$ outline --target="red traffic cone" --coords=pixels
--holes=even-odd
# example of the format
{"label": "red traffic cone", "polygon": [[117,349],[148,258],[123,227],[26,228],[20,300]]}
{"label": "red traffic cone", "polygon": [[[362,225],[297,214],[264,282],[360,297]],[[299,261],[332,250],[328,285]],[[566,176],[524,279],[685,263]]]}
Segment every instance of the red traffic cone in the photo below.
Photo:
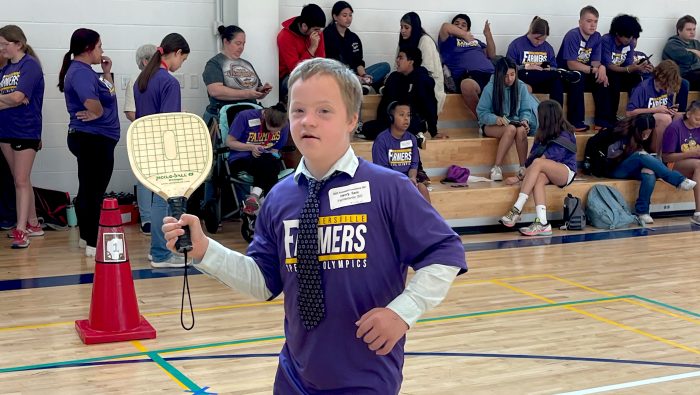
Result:
{"label": "red traffic cone", "polygon": [[140,315],[134,287],[118,202],[113,198],[106,198],[103,202],[100,217],[98,239],[96,249],[96,262],[89,319],[76,321],[75,326],[79,336],[85,344],[93,344],[142,339],[156,338],[156,331],[144,317]]}

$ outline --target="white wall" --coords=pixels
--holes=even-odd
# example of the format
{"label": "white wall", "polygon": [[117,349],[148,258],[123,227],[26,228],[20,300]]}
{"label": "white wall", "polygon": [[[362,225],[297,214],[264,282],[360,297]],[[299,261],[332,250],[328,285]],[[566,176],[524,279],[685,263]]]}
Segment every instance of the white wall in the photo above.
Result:
{"label": "white wall", "polygon": [[[158,44],[167,33],[180,32],[188,41],[192,51],[187,61],[178,73],[184,77],[183,104],[185,109],[195,113],[202,113],[207,101],[201,73],[207,60],[218,52],[214,26],[217,21],[241,26],[247,32],[247,46],[243,56],[254,64],[262,79],[277,86],[277,53],[275,40],[281,22],[298,14],[307,0],[116,0],[57,0],[53,1],[23,0],[0,13],[0,25],[16,24],[22,27],[39,56],[44,69],[46,83],[43,138],[44,148],[39,154],[32,174],[34,185],[69,191],[73,196],[77,191],[77,169],[75,160],[66,147],[67,116],[63,96],[55,87],[62,57],[67,50],[71,33],[78,27],[91,28],[101,33],[105,54],[113,58],[113,70],[119,92],[120,108],[123,103],[124,77],[138,73],[134,58],[135,48],[144,43]],[[353,0],[354,18],[352,28],[362,38],[367,64],[386,61],[393,65],[400,17],[407,11],[416,11],[421,16],[425,30],[435,38],[441,24],[449,21],[457,13],[466,13],[471,17],[475,34],[480,38],[485,19],[490,19],[498,53],[503,55],[511,39],[525,33],[530,21],[535,14],[549,20],[552,33],[549,40],[557,50],[564,32],[576,26],[580,8],[588,3],[596,6],[601,14],[599,31],[606,32],[613,16],[625,11],[638,16],[644,29],[639,44],[640,49],[649,54],[655,53],[654,61],[661,59],[661,50],[668,36],[674,34],[675,20],[687,13],[700,17],[697,2],[678,0],[662,3],[650,0],[636,0],[575,2],[560,0],[477,2],[446,0],[427,2],[423,0]],[[124,143],[128,122],[122,115],[122,140],[116,150],[115,171],[108,189],[118,191],[131,191],[134,180],[130,171]],[[334,0],[316,0],[326,11],[328,21]],[[273,104],[277,99],[274,89],[264,104]],[[223,14],[218,13],[218,1],[223,1]]]}

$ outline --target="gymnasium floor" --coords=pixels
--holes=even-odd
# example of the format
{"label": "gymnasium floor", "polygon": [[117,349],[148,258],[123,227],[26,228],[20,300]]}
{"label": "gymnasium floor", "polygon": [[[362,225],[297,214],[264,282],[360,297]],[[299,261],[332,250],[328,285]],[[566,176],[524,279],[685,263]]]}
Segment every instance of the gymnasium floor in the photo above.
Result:
{"label": "gymnasium floor", "polygon": [[[700,384],[700,263],[700,227],[690,225],[686,217],[658,220],[653,228],[612,231],[556,232],[553,237],[525,238],[512,233],[494,233],[463,236],[470,271],[456,280],[446,300],[409,331],[402,394],[671,394],[695,394]],[[126,234],[140,310],[158,331],[158,339],[86,346],[81,343],[74,328],[74,320],[88,318],[94,262],[82,256],[77,231],[47,232],[47,236],[33,239],[30,249],[17,251],[4,247],[0,251],[0,391],[4,394],[117,394],[183,393],[210,394],[270,394],[277,363],[276,355],[283,341],[281,301],[259,302],[241,295],[202,274],[189,277],[197,325],[189,333],[180,327],[181,270],[152,270],[145,259],[149,238],[130,225]],[[230,247],[245,249],[235,223],[228,223],[216,237]]]}

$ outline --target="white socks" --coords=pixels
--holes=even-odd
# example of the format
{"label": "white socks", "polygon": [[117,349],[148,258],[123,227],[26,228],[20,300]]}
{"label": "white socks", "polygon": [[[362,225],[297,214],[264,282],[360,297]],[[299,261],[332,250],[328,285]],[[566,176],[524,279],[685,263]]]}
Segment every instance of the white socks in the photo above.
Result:
{"label": "white socks", "polygon": [[537,217],[542,225],[546,225],[547,224],[546,211],[546,206],[544,205],[536,205],[535,208]]}
{"label": "white socks", "polygon": [[522,212],[523,207],[529,197],[528,195],[523,193],[519,193],[518,197],[514,205],[514,206],[518,211]]}

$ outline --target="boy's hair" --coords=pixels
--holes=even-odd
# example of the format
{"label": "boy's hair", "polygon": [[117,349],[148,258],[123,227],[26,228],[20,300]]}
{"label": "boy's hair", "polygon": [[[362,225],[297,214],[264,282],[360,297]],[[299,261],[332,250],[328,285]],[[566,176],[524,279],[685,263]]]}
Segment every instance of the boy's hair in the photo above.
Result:
{"label": "boy's hair", "polygon": [[666,90],[675,93],[679,92],[681,86],[682,80],[679,67],[674,61],[667,59],[659,63],[653,70],[653,79]]}
{"label": "boy's hair", "polygon": [[398,99],[400,100],[393,101],[388,105],[387,110],[387,114],[392,124],[394,123],[395,119],[394,115],[397,107],[401,106],[405,106],[409,107],[409,112],[411,108],[411,107],[410,103],[404,99]]}
{"label": "boy's hair", "polygon": [[348,67],[336,60],[327,58],[313,58],[301,62],[294,68],[289,77],[288,84],[291,100],[291,87],[299,80],[305,80],[316,75],[327,75],[333,78],[337,83],[339,87],[343,101],[346,107],[348,119],[359,114],[362,101],[362,89],[359,81],[355,74]]}
{"label": "boy's hair", "polygon": [[269,126],[274,129],[281,128],[286,124],[287,120],[287,110],[285,104],[281,102],[279,102],[273,106],[266,108],[263,115],[263,119],[266,127]]}
{"label": "boy's hair", "polygon": [[471,28],[471,21],[468,15],[459,13],[461,14],[459,14],[455,15],[452,19],[451,24],[455,24],[454,23],[457,19],[461,19],[465,20],[467,25],[467,29],[470,30]]}
{"label": "boy's hair", "polygon": [[550,30],[549,26],[548,21],[536,15],[531,22],[528,33],[533,34],[540,35],[544,35],[548,36],[550,34]]}
{"label": "boy's hair", "polygon": [[305,23],[308,28],[318,27],[322,28],[326,25],[326,21],[325,14],[321,7],[316,4],[311,3],[306,5],[302,8],[300,16],[295,19],[295,22],[300,25],[301,23]]}
{"label": "boy's hair", "polygon": [[591,5],[590,5],[583,7],[580,12],[580,18],[584,18],[582,17],[587,13],[589,13],[593,15],[597,18],[599,18],[599,13],[597,9]]}
{"label": "boy's hair", "polygon": [[700,100],[694,100],[689,104],[688,104],[686,113],[683,116],[684,119],[687,119],[687,114],[700,110]]}
{"label": "boy's hair", "polygon": [[693,16],[689,15],[685,15],[678,20],[676,24],[676,30],[677,34],[682,30],[687,23],[691,23],[695,25],[697,25],[696,19]]}
{"label": "boy's hair", "polygon": [[422,66],[422,53],[420,49],[416,48],[406,47],[407,48],[400,49],[399,52],[403,52],[408,60],[414,61],[413,65],[414,69],[419,67]]}
{"label": "boy's hair", "polygon": [[539,125],[535,138],[535,142],[544,143],[556,138],[564,131],[574,132],[574,127],[565,119],[561,105],[557,101],[551,100],[543,100],[538,106],[537,112]]}
{"label": "boy's hair", "polygon": [[639,38],[642,28],[637,18],[633,16],[626,14],[620,14],[613,18],[610,28],[609,32],[612,37],[616,36],[632,38]]}

